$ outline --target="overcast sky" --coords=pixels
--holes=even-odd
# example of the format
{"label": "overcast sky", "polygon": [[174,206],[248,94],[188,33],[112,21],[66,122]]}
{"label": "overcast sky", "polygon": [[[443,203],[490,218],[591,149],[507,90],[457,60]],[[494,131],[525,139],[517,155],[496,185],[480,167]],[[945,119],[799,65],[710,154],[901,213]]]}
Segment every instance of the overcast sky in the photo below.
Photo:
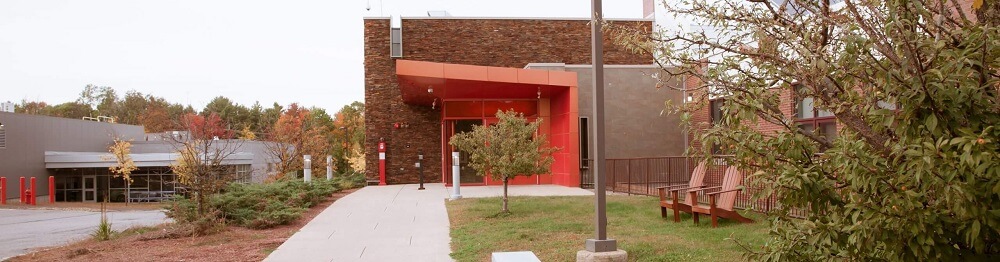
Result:
{"label": "overcast sky", "polygon": [[[370,0],[190,1],[90,0],[86,1],[0,0],[0,101],[40,100],[55,104],[75,100],[86,84],[114,87],[120,93],[133,90],[201,108],[215,96],[225,96],[247,106],[258,100],[266,107],[275,102],[285,105],[293,102],[335,110],[352,101],[363,101],[363,16],[425,16],[428,10],[446,10],[454,16],[521,17],[589,17],[590,0],[510,0],[488,1],[454,0]],[[606,18],[640,18],[643,0],[605,0]]]}

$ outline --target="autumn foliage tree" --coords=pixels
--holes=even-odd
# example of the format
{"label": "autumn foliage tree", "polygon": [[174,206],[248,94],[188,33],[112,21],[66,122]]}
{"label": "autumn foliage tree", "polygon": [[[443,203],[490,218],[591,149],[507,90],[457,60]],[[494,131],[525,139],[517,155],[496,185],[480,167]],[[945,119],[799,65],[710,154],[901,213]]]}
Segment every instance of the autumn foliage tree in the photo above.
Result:
{"label": "autumn foliage tree", "polygon": [[331,150],[336,160],[341,172],[345,172],[348,168],[357,171],[364,170],[364,155],[362,147],[365,138],[364,129],[364,104],[356,101],[349,105],[344,106],[341,110],[336,113],[330,138],[332,146]]}
{"label": "autumn foliage tree", "polygon": [[[862,261],[988,260],[1000,254],[1000,68],[1000,30],[991,23],[978,23],[971,18],[969,1],[982,6],[984,1],[920,0],[768,1],[720,0],[665,1],[667,11],[711,29],[687,31],[669,29],[652,35],[608,24],[617,44],[654,57],[664,66],[663,75],[686,75],[700,80],[700,84],[677,87],[705,101],[720,97],[722,118],[710,126],[690,121],[692,114],[700,113],[707,103],[688,103],[674,108],[698,134],[707,153],[712,145],[727,145],[737,167],[755,171],[748,180],[759,189],[753,198],[777,197],[778,205],[770,215],[772,240],[761,249],[748,249],[750,258],[769,261],[802,261],[825,260]],[[808,116],[816,111],[830,112],[839,126],[838,131],[823,133],[800,127],[795,118]],[[797,103],[781,96],[807,101],[797,108],[808,110],[799,117],[782,110]],[[795,210],[808,211],[804,219],[791,216]],[[774,126],[774,131],[759,129],[758,125]]]}
{"label": "autumn foliage tree", "polygon": [[172,137],[179,158],[171,165],[171,169],[177,175],[177,179],[197,205],[197,214],[201,217],[209,216],[208,201],[209,196],[219,192],[229,183],[238,178],[233,166],[224,165],[224,160],[235,154],[242,144],[242,140],[236,139],[231,139],[233,132],[225,128],[225,123],[215,114],[204,116],[193,114],[184,115],[182,124],[188,132],[188,137]]}
{"label": "autumn foliage tree", "polygon": [[[267,149],[271,156],[278,160],[276,167],[274,178],[280,178],[289,173],[303,169],[303,155],[311,155],[316,159],[326,156],[328,141],[325,136],[329,129],[315,122],[310,110],[293,103],[279,117],[269,135]],[[311,168],[319,170],[326,164],[321,161],[314,161]]]}
{"label": "autumn foliage tree", "polygon": [[523,115],[511,111],[507,112],[499,111],[495,114],[499,121],[496,125],[476,125],[472,131],[458,134],[452,137],[449,143],[461,150],[469,153],[469,165],[476,170],[479,176],[490,176],[494,179],[503,181],[503,191],[501,212],[509,214],[508,201],[508,182],[515,177],[550,173],[550,167],[554,160],[551,154],[559,149],[549,147],[546,136],[537,132],[542,120],[540,119],[530,123]]}

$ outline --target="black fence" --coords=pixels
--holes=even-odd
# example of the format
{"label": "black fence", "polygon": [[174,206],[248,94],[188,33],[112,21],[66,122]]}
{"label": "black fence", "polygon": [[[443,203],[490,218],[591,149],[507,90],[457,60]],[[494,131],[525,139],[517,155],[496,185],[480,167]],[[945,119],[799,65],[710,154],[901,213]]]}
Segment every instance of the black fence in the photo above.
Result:
{"label": "black fence", "polygon": [[[606,160],[606,190],[617,193],[658,196],[657,188],[670,185],[689,184],[691,174],[702,158],[695,158],[679,156],[666,157],[620,158]],[[768,212],[777,207],[778,204],[774,196],[755,200],[751,199],[751,195],[761,189],[749,185],[749,180],[744,181],[745,190],[738,192],[735,204],[735,208],[764,212]],[[707,167],[704,182],[705,186],[718,186],[722,184],[724,173],[729,164],[729,157],[719,157],[710,160]],[[594,188],[594,177],[591,166],[592,160],[586,160],[587,165],[581,166],[581,188]],[[803,217],[806,213],[802,210],[795,210],[792,215]],[[707,203],[708,199],[704,196],[699,196],[698,202]],[[745,171],[747,175],[753,173]]]}

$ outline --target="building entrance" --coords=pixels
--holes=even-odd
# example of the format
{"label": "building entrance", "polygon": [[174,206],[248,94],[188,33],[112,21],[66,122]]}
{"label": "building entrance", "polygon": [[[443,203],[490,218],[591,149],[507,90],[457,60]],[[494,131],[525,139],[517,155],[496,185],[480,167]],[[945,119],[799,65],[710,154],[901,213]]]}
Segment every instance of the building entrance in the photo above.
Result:
{"label": "building entrance", "polygon": [[83,185],[82,191],[83,197],[82,196],[83,202],[97,202],[97,187],[96,176],[82,176],[83,181],[82,185]]}

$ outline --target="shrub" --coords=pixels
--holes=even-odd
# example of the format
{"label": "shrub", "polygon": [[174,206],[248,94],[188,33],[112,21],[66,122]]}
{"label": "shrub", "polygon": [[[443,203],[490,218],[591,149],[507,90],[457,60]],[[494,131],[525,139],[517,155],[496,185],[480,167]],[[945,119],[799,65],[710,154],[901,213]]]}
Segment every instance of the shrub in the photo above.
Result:
{"label": "shrub", "polygon": [[106,208],[104,202],[101,205],[101,217],[100,222],[97,228],[91,234],[93,238],[99,241],[106,241],[111,239],[115,232],[112,228],[112,223],[108,219],[106,213]]}
{"label": "shrub", "polygon": [[297,181],[284,180],[266,184],[231,184],[223,192],[212,197],[210,201],[210,206],[220,211],[225,219],[234,224],[250,228],[259,229],[268,228],[289,223],[296,220],[309,208],[314,206],[339,189],[336,185],[336,181],[319,180],[308,183]]}
{"label": "shrub", "polygon": [[339,187],[343,189],[357,188],[364,187],[367,183],[366,179],[363,172],[357,171],[349,171],[351,172],[344,173],[334,179]]}
{"label": "shrub", "polygon": [[318,179],[308,183],[298,180],[284,179],[269,183],[261,184],[241,184],[233,183],[224,188],[221,193],[210,196],[208,206],[211,211],[209,216],[198,216],[196,203],[188,198],[179,197],[173,200],[166,206],[167,216],[172,218],[180,224],[191,224],[198,225],[196,230],[209,229],[214,225],[213,220],[254,229],[264,229],[290,223],[300,218],[307,209],[318,204],[342,188],[351,188],[363,186],[365,182],[364,175],[356,172],[339,176],[333,180]]}

